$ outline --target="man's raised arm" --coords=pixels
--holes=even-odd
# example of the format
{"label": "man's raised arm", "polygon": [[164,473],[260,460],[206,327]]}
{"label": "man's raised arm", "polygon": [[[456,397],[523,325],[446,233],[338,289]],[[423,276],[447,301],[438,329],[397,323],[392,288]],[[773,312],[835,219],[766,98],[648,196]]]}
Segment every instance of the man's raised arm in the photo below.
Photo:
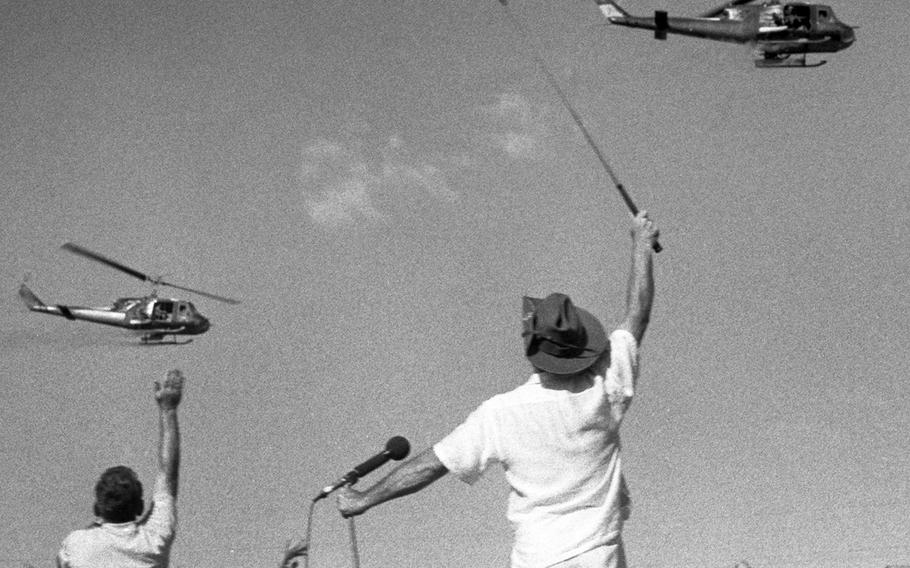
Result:
{"label": "man's raised arm", "polygon": [[659,231],[648,217],[647,212],[642,211],[633,218],[631,233],[632,237],[632,253],[631,266],[628,283],[626,302],[626,314],[620,328],[627,330],[635,337],[637,344],[641,343],[650,319],[650,315],[654,292],[654,286],[652,260],[652,248],[658,237]]}
{"label": "man's raised arm", "polygon": [[163,383],[155,381],[155,398],[159,407],[159,435],[158,470],[156,481],[156,487],[164,487],[165,491],[175,499],[177,498],[180,458],[180,440],[177,413],[177,408],[181,400],[184,378],[180,370],[171,370]]}

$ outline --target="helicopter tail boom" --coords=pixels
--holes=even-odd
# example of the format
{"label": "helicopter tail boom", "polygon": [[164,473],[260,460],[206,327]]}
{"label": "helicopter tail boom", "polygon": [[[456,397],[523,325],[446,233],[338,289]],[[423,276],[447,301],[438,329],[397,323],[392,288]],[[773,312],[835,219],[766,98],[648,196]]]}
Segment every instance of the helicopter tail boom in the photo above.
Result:
{"label": "helicopter tail boom", "polygon": [[62,305],[57,305],[51,306],[44,303],[23,283],[20,287],[19,294],[28,309],[35,312],[44,313],[60,316],[70,320],[74,320],[79,319],[68,306]]}

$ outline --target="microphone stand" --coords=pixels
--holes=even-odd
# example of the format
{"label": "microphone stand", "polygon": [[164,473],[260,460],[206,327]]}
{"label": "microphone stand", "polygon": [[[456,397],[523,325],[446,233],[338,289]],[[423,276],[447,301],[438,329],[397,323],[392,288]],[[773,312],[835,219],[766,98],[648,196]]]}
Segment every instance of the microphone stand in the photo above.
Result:
{"label": "microphone stand", "polygon": [[319,496],[311,501],[308,514],[305,538],[304,542],[306,546],[306,552],[304,555],[304,563],[303,561],[304,568],[308,568],[309,564],[309,558],[311,549],[310,547],[310,543],[312,528],[312,522],[315,505],[319,498]]}
{"label": "microphone stand", "polygon": [[[310,517],[308,521],[306,539],[307,553],[309,551],[312,516],[315,503],[324,498],[340,487],[349,487],[358,481],[360,477],[364,476],[390,460],[400,460],[407,456],[410,450],[410,444],[406,439],[400,436],[395,436],[388,441],[383,452],[374,456],[356,467],[334,484],[326,487],[313,499],[310,509]],[[354,568],[360,568],[360,558],[357,543],[354,518],[348,516],[348,524]],[[309,554],[304,557],[304,568],[308,568]]]}
{"label": "microphone stand", "polygon": [[353,558],[353,568],[360,568],[360,561],[355,530],[354,517],[348,517],[348,522],[351,546]]}
{"label": "microphone stand", "polygon": [[[306,553],[304,556],[303,568],[309,568],[310,537],[311,539],[313,513],[317,502],[328,495],[325,493],[321,493],[311,501],[307,524],[305,540],[306,548]],[[353,568],[360,568],[360,559],[356,536],[354,517],[347,517],[353,562]],[[345,484],[345,486],[350,486],[356,479]]]}

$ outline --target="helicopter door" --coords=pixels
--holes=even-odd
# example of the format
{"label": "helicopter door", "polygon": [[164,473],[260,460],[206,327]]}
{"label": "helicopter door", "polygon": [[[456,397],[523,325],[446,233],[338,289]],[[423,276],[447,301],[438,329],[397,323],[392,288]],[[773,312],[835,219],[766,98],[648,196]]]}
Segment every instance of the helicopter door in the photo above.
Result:
{"label": "helicopter door", "polygon": [[808,31],[811,26],[811,12],[810,7],[806,5],[790,4],[784,6],[784,22],[787,27],[795,30],[804,29]]}
{"label": "helicopter door", "polygon": [[760,31],[776,31],[779,29],[785,29],[784,22],[784,11],[782,6],[774,4],[763,8],[759,15],[759,27]]}
{"label": "helicopter door", "polygon": [[153,321],[160,322],[168,322],[172,320],[174,308],[174,302],[163,300],[155,302],[152,317]]}

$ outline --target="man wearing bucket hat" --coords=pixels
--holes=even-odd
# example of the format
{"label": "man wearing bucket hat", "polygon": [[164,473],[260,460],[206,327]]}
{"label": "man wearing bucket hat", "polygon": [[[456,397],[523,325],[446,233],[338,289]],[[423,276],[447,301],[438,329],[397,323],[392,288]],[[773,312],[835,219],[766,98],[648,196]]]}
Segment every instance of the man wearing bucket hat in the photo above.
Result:
{"label": "man wearing bucket hat", "polygon": [[344,517],[358,515],[381,503],[420,490],[450,472],[469,484],[475,482],[491,464],[501,463],[511,489],[507,513],[516,534],[511,556],[511,568],[625,568],[626,562],[621,536],[622,526],[629,513],[630,500],[621,468],[619,428],[632,399],[638,373],[638,349],[649,321],[653,295],[652,249],[659,232],[644,211],[634,217],[632,225],[632,258],[624,321],[609,335],[594,315],[574,305],[567,295],[555,293],[543,298],[523,298],[523,334],[525,354],[535,371],[527,382],[513,390],[493,397],[481,404],[465,421],[436,445],[394,469],[389,475],[362,493],[345,486],[338,493],[338,507]]}

